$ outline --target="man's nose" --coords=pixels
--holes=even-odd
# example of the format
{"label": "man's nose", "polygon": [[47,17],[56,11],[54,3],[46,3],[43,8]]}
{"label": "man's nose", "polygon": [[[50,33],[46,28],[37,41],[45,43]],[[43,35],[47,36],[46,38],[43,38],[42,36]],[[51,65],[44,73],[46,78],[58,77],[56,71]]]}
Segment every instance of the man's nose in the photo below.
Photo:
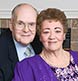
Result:
{"label": "man's nose", "polygon": [[29,31],[29,25],[27,23],[24,27],[24,31],[27,32]]}

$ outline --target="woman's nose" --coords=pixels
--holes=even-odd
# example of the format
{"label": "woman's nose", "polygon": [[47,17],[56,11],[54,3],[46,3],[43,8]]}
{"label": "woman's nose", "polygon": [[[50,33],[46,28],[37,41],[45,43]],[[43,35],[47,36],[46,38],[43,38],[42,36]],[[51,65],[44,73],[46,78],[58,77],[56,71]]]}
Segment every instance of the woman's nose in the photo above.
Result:
{"label": "woman's nose", "polygon": [[54,32],[50,32],[49,39],[54,39],[55,37],[55,36]]}

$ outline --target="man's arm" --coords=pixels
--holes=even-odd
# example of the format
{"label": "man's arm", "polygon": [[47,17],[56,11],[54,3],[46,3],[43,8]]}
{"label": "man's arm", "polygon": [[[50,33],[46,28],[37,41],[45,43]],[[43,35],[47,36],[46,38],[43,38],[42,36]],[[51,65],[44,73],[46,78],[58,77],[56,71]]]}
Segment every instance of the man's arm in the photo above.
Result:
{"label": "man's arm", "polygon": [[2,69],[0,67],[0,81],[4,81]]}

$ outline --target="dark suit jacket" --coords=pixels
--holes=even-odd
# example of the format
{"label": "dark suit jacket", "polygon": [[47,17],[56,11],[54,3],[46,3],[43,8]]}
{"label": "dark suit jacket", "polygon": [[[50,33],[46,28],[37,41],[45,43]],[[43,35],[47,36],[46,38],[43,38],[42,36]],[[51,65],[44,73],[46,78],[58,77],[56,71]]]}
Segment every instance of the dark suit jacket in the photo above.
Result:
{"label": "dark suit jacket", "polygon": [[[13,41],[11,32],[8,28],[6,31],[1,33],[0,38],[0,81],[11,81],[11,80],[13,76],[14,68],[17,61],[18,61],[17,52]],[[42,44],[38,41],[38,37],[37,35],[35,39],[31,44],[36,54],[39,54],[41,52]]]}

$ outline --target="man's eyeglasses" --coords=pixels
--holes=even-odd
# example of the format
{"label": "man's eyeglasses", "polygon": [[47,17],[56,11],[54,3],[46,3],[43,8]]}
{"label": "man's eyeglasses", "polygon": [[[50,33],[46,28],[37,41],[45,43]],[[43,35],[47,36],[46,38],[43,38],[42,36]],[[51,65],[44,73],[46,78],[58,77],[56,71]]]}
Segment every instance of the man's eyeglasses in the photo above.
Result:
{"label": "man's eyeglasses", "polygon": [[22,21],[17,21],[19,22],[15,22],[16,27],[21,30],[25,28],[26,27],[27,27],[31,30],[32,30],[36,27],[36,23],[34,22],[25,23]]}

